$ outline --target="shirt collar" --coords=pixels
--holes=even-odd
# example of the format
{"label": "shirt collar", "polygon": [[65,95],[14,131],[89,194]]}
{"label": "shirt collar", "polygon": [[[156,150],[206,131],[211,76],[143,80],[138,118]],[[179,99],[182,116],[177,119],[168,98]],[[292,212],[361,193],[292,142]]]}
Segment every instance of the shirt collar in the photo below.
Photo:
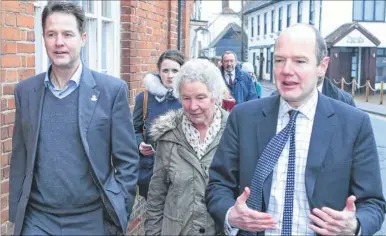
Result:
{"label": "shirt collar", "polygon": [[[80,63],[77,69],[74,73],[73,75],[68,82],[67,85],[72,82],[75,82],[78,87],[80,82],[83,67],[82,63]],[[45,87],[47,87],[51,84],[54,87],[53,83],[52,83],[50,75],[51,75],[52,67],[52,65],[51,65],[48,70],[45,76],[45,80],[44,81]]]}
{"label": "shirt collar", "polygon": [[299,108],[295,109],[290,106],[287,101],[285,101],[281,96],[280,98],[279,117],[279,118],[283,118],[290,110],[297,110],[302,114],[309,120],[312,121],[314,118],[316,110],[316,108],[318,100],[318,91],[314,90],[312,93],[311,97],[302,105]]}
{"label": "shirt collar", "polygon": [[317,89],[321,94],[323,90],[323,81],[317,88]]}

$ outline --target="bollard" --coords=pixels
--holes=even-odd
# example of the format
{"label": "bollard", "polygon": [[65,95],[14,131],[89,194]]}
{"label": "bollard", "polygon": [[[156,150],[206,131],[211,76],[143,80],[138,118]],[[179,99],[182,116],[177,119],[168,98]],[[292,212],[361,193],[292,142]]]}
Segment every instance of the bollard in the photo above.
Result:
{"label": "bollard", "polygon": [[352,81],[352,97],[356,96],[355,95],[356,84],[355,77]]}
{"label": "bollard", "polygon": [[380,97],[380,105],[384,104],[383,103],[383,99],[384,89],[384,83],[382,80],[381,84]]}
{"label": "bollard", "polygon": [[369,83],[370,83],[368,79],[366,82],[366,88],[365,101],[368,102],[369,92]]}
{"label": "bollard", "polygon": [[341,82],[341,89],[344,90],[344,77],[342,77]]}

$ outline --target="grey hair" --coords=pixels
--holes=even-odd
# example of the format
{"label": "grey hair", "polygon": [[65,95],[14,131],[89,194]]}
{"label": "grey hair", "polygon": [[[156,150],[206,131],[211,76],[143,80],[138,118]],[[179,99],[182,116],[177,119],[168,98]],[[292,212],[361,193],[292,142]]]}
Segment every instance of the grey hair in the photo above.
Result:
{"label": "grey hair", "polygon": [[176,75],[173,80],[173,90],[174,96],[181,99],[181,88],[184,83],[195,82],[200,82],[206,85],[208,89],[212,94],[212,99],[219,101],[223,100],[223,95],[227,88],[224,81],[220,71],[211,61],[204,59],[191,59],[184,64]]}

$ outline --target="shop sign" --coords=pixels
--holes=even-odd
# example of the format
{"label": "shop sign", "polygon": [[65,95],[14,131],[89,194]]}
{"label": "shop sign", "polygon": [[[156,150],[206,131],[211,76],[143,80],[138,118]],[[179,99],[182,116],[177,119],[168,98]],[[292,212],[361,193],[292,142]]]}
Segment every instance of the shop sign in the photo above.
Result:
{"label": "shop sign", "polygon": [[334,47],[376,47],[376,45],[364,35],[359,31],[356,29],[355,29],[347,35],[335,44]]}

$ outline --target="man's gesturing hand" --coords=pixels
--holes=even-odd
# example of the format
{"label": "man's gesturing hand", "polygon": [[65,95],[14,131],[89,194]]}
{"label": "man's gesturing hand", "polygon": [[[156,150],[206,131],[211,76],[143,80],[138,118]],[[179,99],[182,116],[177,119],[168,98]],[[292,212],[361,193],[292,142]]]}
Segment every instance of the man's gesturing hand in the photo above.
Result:
{"label": "man's gesturing hand", "polygon": [[269,229],[275,229],[275,223],[272,218],[269,214],[263,212],[259,212],[251,209],[245,204],[247,200],[250,195],[250,190],[247,186],[244,191],[237,199],[235,205],[231,209],[229,213],[228,219],[229,223],[232,227],[240,229],[245,231],[256,232],[260,232]]}
{"label": "man's gesturing hand", "polygon": [[314,224],[309,228],[318,234],[323,235],[353,235],[356,231],[358,222],[355,215],[356,211],[355,203],[356,197],[351,195],[346,201],[346,207],[341,211],[337,211],[327,207],[324,207],[320,209],[316,208],[312,210],[312,213],[309,217]]}

